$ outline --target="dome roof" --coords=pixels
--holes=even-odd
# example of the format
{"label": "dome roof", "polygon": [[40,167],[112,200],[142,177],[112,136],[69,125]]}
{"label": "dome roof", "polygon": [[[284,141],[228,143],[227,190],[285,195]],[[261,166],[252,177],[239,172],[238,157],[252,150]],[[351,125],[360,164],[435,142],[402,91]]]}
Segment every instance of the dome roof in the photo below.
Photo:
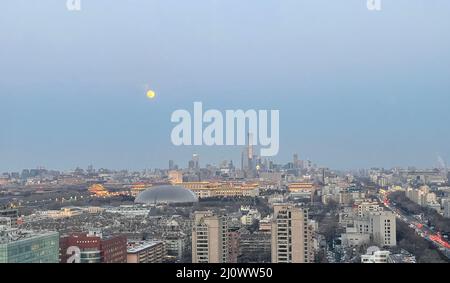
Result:
{"label": "dome roof", "polygon": [[135,203],[149,204],[160,203],[188,203],[197,202],[198,200],[197,196],[190,190],[180,186],[164,185],[160,186],[156,186],[148,189],[138,194],[135,199]]}

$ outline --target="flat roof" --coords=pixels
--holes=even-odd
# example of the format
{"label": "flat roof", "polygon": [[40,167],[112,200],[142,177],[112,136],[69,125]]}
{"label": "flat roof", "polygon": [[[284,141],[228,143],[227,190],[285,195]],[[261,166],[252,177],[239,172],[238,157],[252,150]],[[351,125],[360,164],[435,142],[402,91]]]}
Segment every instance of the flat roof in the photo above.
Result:
{"label": "flat roof", "polygon": [[162,241],[143,241],[141,242],[135,242],[129,243],[127,244],[132,245],[127,248],[127,252],[130,253],[135,253],[141,251],[145,249],[150,248],[158,244],[163,243]]}
{"label": "flat roof", "polygon": [[59,233],[58,232],[48,231],[44,231],[38,232],[27,230],[23,230],[12,228],[11,229],[1,230],[0,231],[0,244],[7,244],[25,240],[30,239],[48,236],[58,235]]}

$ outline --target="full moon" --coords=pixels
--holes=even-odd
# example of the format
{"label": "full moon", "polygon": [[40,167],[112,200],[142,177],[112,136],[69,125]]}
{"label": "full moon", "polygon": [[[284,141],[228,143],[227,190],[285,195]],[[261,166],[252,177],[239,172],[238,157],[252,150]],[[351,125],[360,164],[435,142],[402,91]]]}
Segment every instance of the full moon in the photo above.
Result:
{"label": "full moon", "polygon": [[152,90],[148,90],[146,95],[148,95],[146,96],[150,99],[153,99],[156,95],[154,91]]}

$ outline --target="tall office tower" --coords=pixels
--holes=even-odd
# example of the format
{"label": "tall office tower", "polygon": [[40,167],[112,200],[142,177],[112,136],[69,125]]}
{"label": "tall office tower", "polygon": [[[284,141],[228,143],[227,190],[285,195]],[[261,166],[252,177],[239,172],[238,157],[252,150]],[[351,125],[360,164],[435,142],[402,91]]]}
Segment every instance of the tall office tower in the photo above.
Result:
{"label": "tall office tower", "polygon": [[396,217],[392,212],[388,211],[381,211],[377,212],[371,212],[369,217],[369,221],[371,228],[374,242],[381,247],[386,246],[396,246]]}
{"label": "tall office tower", "polygon": [[253,157],[253,134],[249,132],[248,135],[248,157],[249,159]]}
{"label": "tall office tower", "polygon": [[245,172],[249,169],[248,166],[249,160],[248,158],[248,154],[247,150],[249,149],[246,149],[242,151],[241,158],[241,170]]}
{"label": "tall office tower", "polygon": [[174,161],[173,160],[169,160],[169,170],[173,170],[174,168]]}
{"label": "tall office tower", "polygon": [[215,215],[212,211],[198,211],[194,213],[194,222],[192,230],[192,263],[227,263],[229,255],[228,250],[229,243],[228,242],[228,221],[226,216]]}
{"label": "tall office tower", "polygon": [[300,167],[300,162],[299,164],[298,154],[294,154],[293,157],[293,164],[295,169],[301,168]]}
{"label": "tall office tower", "polygon": [[198,154],[194,154],[193,153],[192,160],[194,164],[194,169],[199,169],[199,156]]}
{"label": "tall office tower", "polygon": [[228,258],[227,262],[230,263],[237,263],[238,261],[239,251],[240,235],[239,231],[235,230],[234,231],[230,231],[228,235],[228,245],[229,243],[228,250]]}
{"label": "tall office tower", "polygon": [[272,263],[308,263],[313,262],[314,258],[312,236],[308,222],[308,213],[307,209],[296,207],[292,204],[276,204],[274,207],[274,214],[272,222],[272,244]]}

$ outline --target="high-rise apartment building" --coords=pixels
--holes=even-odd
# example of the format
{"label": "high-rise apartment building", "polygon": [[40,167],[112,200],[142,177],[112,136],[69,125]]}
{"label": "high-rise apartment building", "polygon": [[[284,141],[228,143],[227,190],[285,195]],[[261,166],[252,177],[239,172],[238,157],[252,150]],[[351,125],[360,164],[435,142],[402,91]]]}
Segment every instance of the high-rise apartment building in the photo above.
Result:
{"label": "high-rise apartment building", "polygon": [[254,155],[254,150],[253,146],[255,145],[253,134],[249,132],[247,135],[247,145],[241,156],[241,168],[245,173],[248,177],[253,177],[255,173],[257,163],[257,159],[258,159],[256,155]]}
{"label": "high-rise apartment building", "polygon": [[228,221],[226,216],[217,215],[210,211],[199,211],[194,213],[194,221],[192,231],[192,263],[227,263],[229,255],[228,250],[229,245],[228,240],[229,236],[228,229]]}
{"label": "high-rise apartment building", "polygon": [[187,235],[180,231],[178,232],[169,232],[164,234],[164,240],[166,247],[167,254],[170,256],[173,256],[180,260],[182,259],[185,253]]}
{"label": "high-rise apartment building", "polygon": [[227,262],[230,263],[237,263],[238,261],[239,251],[240,235],[239,231],[230,231],[228,235],[228,245],[229,243],[228,250],[228,258]]}
{"label": "high-rise apartment building", "polygon": [[312,235],[308,222],[308,213],[307,209],[297,207],[292,204],[276,204],[274,207],[274,214],[272,222],[272,263],[308,263],[313,262],[314,258]]}

